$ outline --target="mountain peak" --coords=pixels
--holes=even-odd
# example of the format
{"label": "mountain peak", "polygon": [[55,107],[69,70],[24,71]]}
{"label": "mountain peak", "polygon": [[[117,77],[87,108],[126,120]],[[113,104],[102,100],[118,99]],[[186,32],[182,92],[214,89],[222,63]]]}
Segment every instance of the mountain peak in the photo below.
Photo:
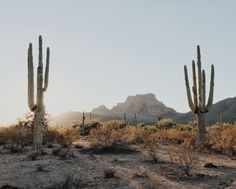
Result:
{"label": "mountain peak", "polygon": [[110,111],[105,105],[102,105],[98,107],[93,109],[91,112],[94,114],[99,115],[109,115]]}
{"label": "mountain peak", "polygon": [[156,114],[162,114],[167,112],[171,110],[162,103],[163,102],[158,101],[155,95],[151,93],[146,93],[148,94],[138,94],[134,96],[129,96],[124,103],[119,103],[111,109],[112,112],[117,113],[128,112],[133,113],[137,113]]}

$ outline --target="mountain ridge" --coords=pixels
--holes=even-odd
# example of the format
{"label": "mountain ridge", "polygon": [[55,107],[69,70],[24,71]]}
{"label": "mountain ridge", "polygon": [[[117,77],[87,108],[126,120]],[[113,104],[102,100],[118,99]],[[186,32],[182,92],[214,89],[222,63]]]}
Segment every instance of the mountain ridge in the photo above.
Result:
{"label": "mountain ridge", "polygon": [[[126,115],[127,121],[132,124],[135,113],[138,122],[146,124],[152,124],[156,122],[158,117],[165,118],[171,118],[176,122],[185,124],[196,120],[196,116],[190,111],[185,113],[180,113],[170,107],[167,107],[163,102],[159,101],[153,93],[148,93],[146,94],[139,94],[132,96],[128,96],[124,102],[118,103],[110,109],[103,105],[97,107],[91,110],[92,120],[106,121],[115,119],[119,120],[123,120],[124,112]],[[230,97],[213,104],[211,111],[207,115],[207,121],[209,125],[215,123],[221,119],[222,122],[232,122],[236,121],[236,97]],[[50,124],[64,127],[70,125],[71,125],[75,122],[81,122],[82,116],[82,112],[68,112],[52,117]],[[90,118],[90,112],[85,113],[86,118]]]}

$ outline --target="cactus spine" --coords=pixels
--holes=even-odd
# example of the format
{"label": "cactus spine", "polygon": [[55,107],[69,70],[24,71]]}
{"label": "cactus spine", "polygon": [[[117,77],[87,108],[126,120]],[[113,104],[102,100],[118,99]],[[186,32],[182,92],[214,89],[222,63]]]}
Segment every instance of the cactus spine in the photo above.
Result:
{"label": "cactus spine", "polygon": [[[190,109],[197,115],[198,125],[198,139],[200,144],[204,144],[205,140],[206,126],[205,113],[209,112],[213,103],[214,85],[214,76],[215,74],[214,69],[214,65],[211,65],[211,78],[210,85],[209,96],[207,104],[206,103],[206,82],[205,71],[201,66],[201,59],[200,46],[197,46],[197,64],[198,70],[197,74],[196,75],[195,63],[194,59],[192,62],[193,82],[192,93],[193,91],[193,101],[192,98],[191,91],[190,91],[188,75],[187,66],[185,65],[184,67],[186,88],[188,101]],[[198,83],[197,80],[197,75],[198,73]]]}
{"label": "cactus spine", "polygon": [[33,59],[32,46],[31,42],[29,45],[28,52],[28,104],[29,108],[34,114],[33,136],[33,147],[36,152],[39,152],[41,149],[43,138],[44,119],[45,115],[44,96],[44,92],[46,91],[48,87],[49,67],[50,50],[48,46],[46,56],[46,63],[45,74],[43,78],[43,67],[42,38],[43,37],[39,36],[39,52],[38,58],[37,79],[37,86],[36,97],[36,101],[35,103],[34,82],[34,72]]}

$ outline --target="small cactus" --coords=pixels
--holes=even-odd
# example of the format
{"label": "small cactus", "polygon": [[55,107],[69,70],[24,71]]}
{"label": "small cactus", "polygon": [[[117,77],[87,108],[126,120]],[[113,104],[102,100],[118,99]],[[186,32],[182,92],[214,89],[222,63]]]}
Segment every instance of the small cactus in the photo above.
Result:
{"label": "small cactus", "polygon": [[137,123],[137,116],[135,112],[133,119],[133,123],[136,127]]}
{"label": "small cactus", "polygon": [[83,110],[82,117],[82,121],[81,130],[83,136],[85,133],[85,117],[86,119],[85,114]]}
{"label": "small cactus", "polygon": [[126,113],[123,114],[123,118],[125,125],[127,125],[127,121],[126,114]]}

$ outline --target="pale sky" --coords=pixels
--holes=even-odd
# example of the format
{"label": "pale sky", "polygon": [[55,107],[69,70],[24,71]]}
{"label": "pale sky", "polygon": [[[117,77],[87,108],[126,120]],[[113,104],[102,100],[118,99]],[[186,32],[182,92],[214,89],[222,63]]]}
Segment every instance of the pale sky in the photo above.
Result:
{"label": "pale sky", "polygon": [[127,96],[136,94],[153,93],[167,105],[181,112],[189,111],[185,90],[183,70],[184,63],[191,67],[191,61],[196,58],[196,44],[201,45],[203,66],[206,70],[208,86],[209,86],[210,65],[214,64],[216,69],[215,92],[214,102],[230,97],[236,96],[235,74],[236,68],[236,1],[232,0],[225,1],[219,0],[103,0],[42,0],[38,1],[30,0],[9,0],[0,2],[0,65],[0,84],[1,88],[0,109],[0,125],[10,123],[28,111],[27,100],[27,50],[29,41],[33,43],[35,69],[36,68],[38,51],[38,35],[42,34],[44,45],[44,56],[47,46],[51,47],[51,60],[49,86],[45,96],[45,103],[48,112],[53,115],[69,111],[89,111],[93,108],[102,104],[111,107],[117,103],[125,100]]}

